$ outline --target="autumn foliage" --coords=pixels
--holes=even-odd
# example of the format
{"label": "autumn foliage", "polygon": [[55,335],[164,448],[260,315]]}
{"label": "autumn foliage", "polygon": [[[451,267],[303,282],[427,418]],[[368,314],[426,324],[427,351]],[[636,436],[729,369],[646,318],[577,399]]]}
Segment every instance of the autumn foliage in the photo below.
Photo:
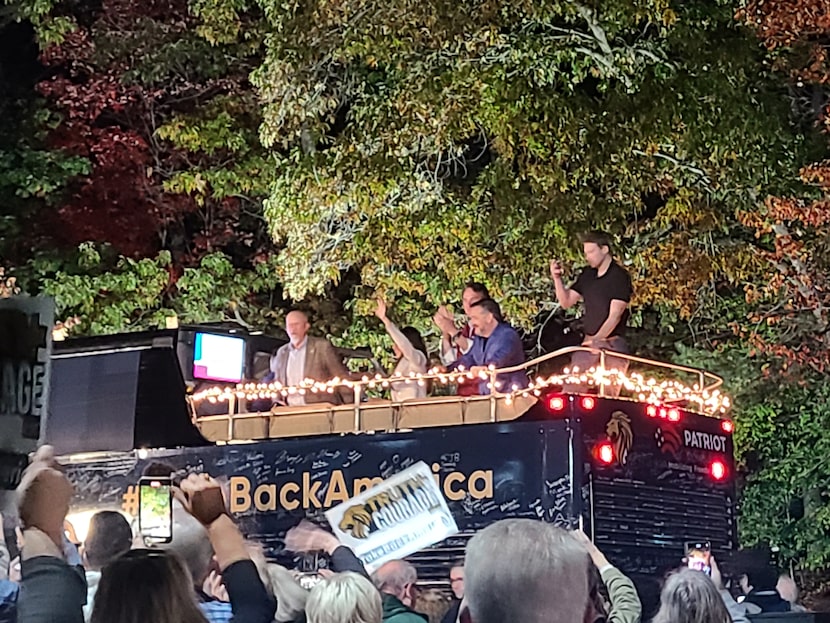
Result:
{"label": "autumn foliage", "polygon": [[[754,281],[747,286],[747,300],[754,309],[749,316],[750,324],[738,328],[759,352],[771,354],[782,361],[785,367],[808,368],[824,374],[830,367],[830,284],[827,240],[830,233],[830,159],[802,167],[800,176],[808,191],[801,197],[767,197],[761,210],[740,212],[739,220],[755,231],[760,244],[757,251],[771,271],[770,279]],[[774,55],[776,67],[789,76],[793,100],[808,98],[813,123],[823,133],[825,142],[830,143],[830,99],[826,86],[830,81],[828,54],[830,47],[830,4],[819,0],[797,2],[765,1],[749,2],[738,14]]]}

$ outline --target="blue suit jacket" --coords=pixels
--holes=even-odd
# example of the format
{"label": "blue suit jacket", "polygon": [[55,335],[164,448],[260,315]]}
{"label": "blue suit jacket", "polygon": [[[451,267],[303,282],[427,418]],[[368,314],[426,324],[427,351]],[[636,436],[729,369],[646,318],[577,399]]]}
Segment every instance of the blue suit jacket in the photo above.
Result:
{"label": "blue suit jacket", "polygon": [[[524,363],[526,359],[521,340],[517,332],[509,324],[501,322],[487,339],[478,335],[474,336],[472,349],[450,365],[449,369],[454,370],[461,366],[468,369],[474,366],[487,366],[492,365],[498,368],[510,367]],[[514,385],[519,388],[525,388],[529,384],[526,372],[522,370],[498,375],[496,381],[500,384],[496,389],[501,392],[509,392]],[[490,393],[486,380],[481,380],[479,384],[479,395],[486,395]]]}

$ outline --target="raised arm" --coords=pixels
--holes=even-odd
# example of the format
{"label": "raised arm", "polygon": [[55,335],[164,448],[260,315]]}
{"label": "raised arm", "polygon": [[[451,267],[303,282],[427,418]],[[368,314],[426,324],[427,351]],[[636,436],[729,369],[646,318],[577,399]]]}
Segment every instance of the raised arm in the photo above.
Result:
{"label": "raised arm", "polygon": [[582,298],[581,294],[576,290],[565,285],[562,279],[562,268],[560,263],[556,260],[551,260],[550,265],[550,272],[554,284],[557,300],[563,309],[567,309],[577,304]]}
{"label": "raised arm", "polygon": [[230,599],[233,612],[232,623],[271,623],[277,605],[267,592],[252,560],[243,536],[228,513],[219,483],[205,474],[190,474],[181,484],[175,495],[184,508],[205,526]]}
{"label": "raised arm", "polygon": [[404,358],[417,366],[422,367],[426,370],[427,362],[425,354],[415,348],[411,342],[387,316],[387,303],[382,299],[378,299],[375,314],[383,323],[387,332],[401,351]]}

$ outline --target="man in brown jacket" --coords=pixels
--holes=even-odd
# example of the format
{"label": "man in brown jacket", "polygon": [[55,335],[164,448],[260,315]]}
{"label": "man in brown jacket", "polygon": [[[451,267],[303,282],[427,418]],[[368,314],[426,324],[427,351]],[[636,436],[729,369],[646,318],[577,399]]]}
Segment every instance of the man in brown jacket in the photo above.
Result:
{"label": "man in brown jacket", "polygon": [[[352,376],[330,342],[324,338],[308,336],[310,325],[307,315],[298,309],[287,313],[285,326],[290,341],[279,349],[271,360],[271,368],[275,381],[286,386],[296,386],[306,379],[324,382],[336,377],[347,380]],[[341,387],[333,393],[313,393],[309,390],[303,395],[297,393],[288,395],[285,402],[291,406],[295,406],[316,403],[329,403],[340,404],[353,402],[353,391]]]}

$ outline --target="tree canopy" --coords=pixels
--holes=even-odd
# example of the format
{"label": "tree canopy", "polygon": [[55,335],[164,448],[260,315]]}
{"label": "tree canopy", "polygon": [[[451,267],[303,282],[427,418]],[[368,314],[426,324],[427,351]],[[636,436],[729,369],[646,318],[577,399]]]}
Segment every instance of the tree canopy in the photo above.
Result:
{"label": "tree canopy", "polygon": [[[810,452],[826,443],[826,412],[813,392],[830,360],[828,274],[828,99],[830,14],[819,0],[562,1],[542,0],[175,0],[76,2],[8,0],[0,22],[0,291],[52,294],[75,335],[161,326],[173,313],[186,322],[232,319],[275,331],[292,304],[314,310],[316,328],[347,345],[384,345],[384,334],[368,309],[378,294],[394,302],[393,315],[436,336],[429,320],[438,304],[456,300],[465,281],[484,281],[515,324],[531,330],[555,305],[546,266],[553,256],[565,260],[570,270],[581,264],[577,233],[596,228],[610,231],[617,242],[615,253],[635,279],[634,340],[642,353],[710,367],[725,374],[736,399],[739,457],[745,476],[742,524],[744,541],[780,544],[789,558],[817,567],[830,557],[830,546],[821,535],[830,506],[816,491],[829,469]],[[801,499],[802,519],[793,520],[791,501]]]}

